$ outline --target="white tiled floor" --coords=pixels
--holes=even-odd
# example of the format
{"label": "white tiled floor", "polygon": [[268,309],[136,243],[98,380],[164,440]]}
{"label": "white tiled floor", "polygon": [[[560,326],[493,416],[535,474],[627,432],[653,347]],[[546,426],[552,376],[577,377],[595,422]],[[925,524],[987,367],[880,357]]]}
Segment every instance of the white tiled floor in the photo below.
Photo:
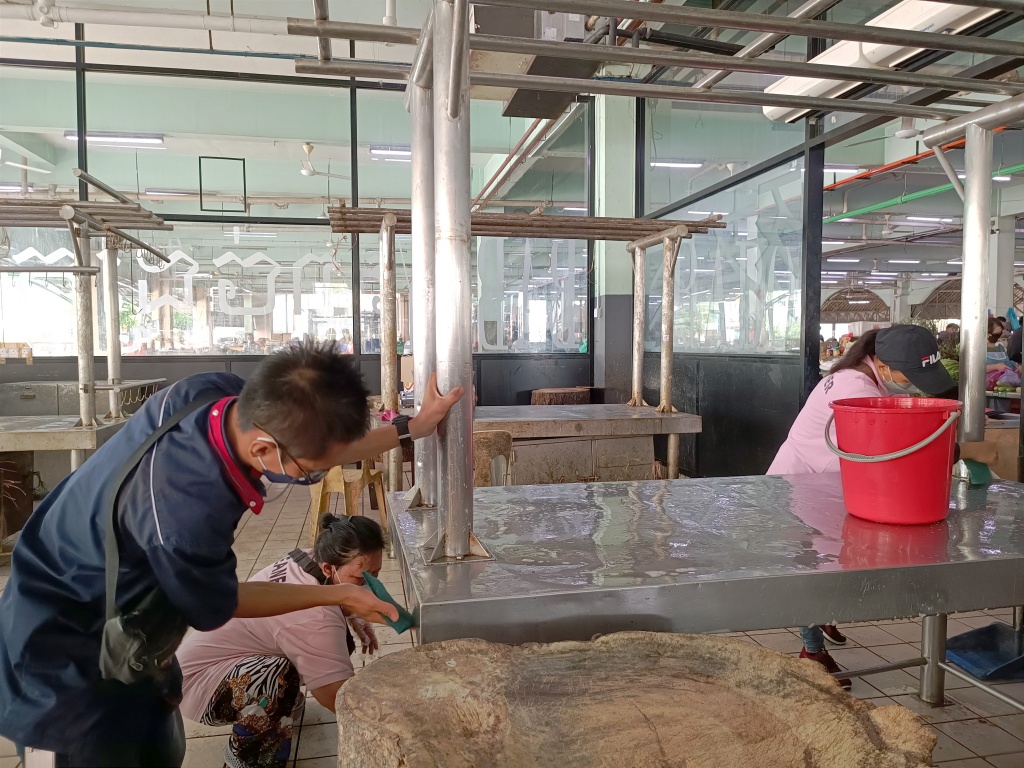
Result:
{"label": "white tiled floor", "polygon": [[[933,709],[917,700],[917,670],[892,672],[854,680],[852,694],[880,705],[898,703],[914,711],[937,735],[938,743],[932,760],[943,768],[1024,768],[1024,714],[947,675],[947,706]],[[302,487],[290,487],[268,502],[260,516],[247,515],[239,526],[235,543],[239,578],[244,580],[297,546],[308,545],[309,492]],[[916,621],[887,621],[842,626],[849,640],[846,647],[829,649],[838,662],[846,668],[868,667],[920,655],[920,624]],[[337,739],[334,714],[309,697],[302,720],[295,731],[290,766],[297,768],[335,768]],[[220,768],[228,728],[207,728],[186,722],[188,741],[185,768]],[[737,635],[740,639],[791,654],[797,654],[802,646],[796,630],[780,629]],[[1011,612],[1007,609],[956,615],[949,619],[950,636],[999,620],[1008,621]],[[367,664],[384,655],[412,647],[407,635],[399,637],[386,628],[376,630],[383,647]],[[402,601],[404,593],[396,561],[385,559],[381,580],[397,600]],[[0,738],[0,768],[15,768],[18,764],[12,745]],[[1024,681],[1000,686],[1010,695],[1024,699]],[[0,567],[0,591],[8,579],[9,567]],[[379,519],[363,495],[363,512]],[[358,654],[355,660],[357,674],[364,667]]]}

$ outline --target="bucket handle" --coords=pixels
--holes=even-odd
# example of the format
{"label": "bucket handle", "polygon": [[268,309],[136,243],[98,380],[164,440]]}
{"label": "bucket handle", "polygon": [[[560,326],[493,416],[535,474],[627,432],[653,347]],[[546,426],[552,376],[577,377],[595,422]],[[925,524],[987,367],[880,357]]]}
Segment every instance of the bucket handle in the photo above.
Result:
{"label": "bucket handle", "polygon": [[878,463],[898,459],[909,455],[931,444],[958,419],[960,412],[955,410],[934,433],[915,445],[892,453],[873,456],[843,452],[832,442],[829,432],[835,417],[834,411],[829,417],[825,426],[825,441],[829,449],[840,458],[857,463]]}

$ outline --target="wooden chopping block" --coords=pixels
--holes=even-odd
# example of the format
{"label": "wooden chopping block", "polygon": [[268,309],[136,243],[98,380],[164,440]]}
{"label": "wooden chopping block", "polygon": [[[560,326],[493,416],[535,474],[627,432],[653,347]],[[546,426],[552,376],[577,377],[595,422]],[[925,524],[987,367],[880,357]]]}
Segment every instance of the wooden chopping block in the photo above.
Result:
{"label": "wooden chopping block", "polygon": [[603,636],[594,641],[512,646],[476,640],[455,640],[427,645],[385,656],[341,687],[336,703],[339,738],[338,765],[347,768],[733,768],[748,765],[760,768],[922,768],[929,765],[936,739],[909,710],[897,705],[878,708],[847,695],[821,666],[747,643],[717,636],[635,632]]}
{"label": "wooden chopping block", "polygon": [[591,400],[590,388],[585,387],[573,387],[569,388],[554,388],[533,390],[531,396],[531,405],[568,405],[589,404]]}

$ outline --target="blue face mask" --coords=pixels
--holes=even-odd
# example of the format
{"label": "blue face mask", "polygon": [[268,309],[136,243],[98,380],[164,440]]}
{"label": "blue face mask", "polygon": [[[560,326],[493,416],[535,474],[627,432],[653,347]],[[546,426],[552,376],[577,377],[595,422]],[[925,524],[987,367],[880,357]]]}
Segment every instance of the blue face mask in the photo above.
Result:
{"label": "blue face mask", "polygon": [[[309,473],[304,476],[299,478],[280,472],[275,472],[268,469],[265,464],[261,455],[258,459],[261,465],[263,476],[272,483],[298,485],[301,486],[310,486],[318,483],[326,476],[327,472],[322,470],[314,471]],[[283,471],[283,459],[280,447],[275,441],[269,438],[255,438],[259,441],[266,442],[274,445],[277,450],[277,454],[279,465]]]}

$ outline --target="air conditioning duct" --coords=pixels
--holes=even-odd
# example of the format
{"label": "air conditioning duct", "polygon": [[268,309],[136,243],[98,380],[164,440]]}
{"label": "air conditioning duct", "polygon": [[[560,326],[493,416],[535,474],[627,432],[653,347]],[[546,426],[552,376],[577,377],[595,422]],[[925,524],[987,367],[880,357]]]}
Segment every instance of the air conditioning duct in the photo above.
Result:
{"label": "air conditioning duct", "polygon": [[[892,8],[867,22],[864,26],[871,26],[951,34],[961,34],[1001,11],[982,9],[925,0],[905,0]],[[816,64],[881,69],[891,69],[921,53],[924,49],[881,44],[846,41],[840,41],[809,61]],[[764,89],[766,93],[806,96],[839,98],[854,88],[860,83],[789,76],[782,78]],[[765,106],[762,111],[771,121],[794,122],[812,110]]]}

